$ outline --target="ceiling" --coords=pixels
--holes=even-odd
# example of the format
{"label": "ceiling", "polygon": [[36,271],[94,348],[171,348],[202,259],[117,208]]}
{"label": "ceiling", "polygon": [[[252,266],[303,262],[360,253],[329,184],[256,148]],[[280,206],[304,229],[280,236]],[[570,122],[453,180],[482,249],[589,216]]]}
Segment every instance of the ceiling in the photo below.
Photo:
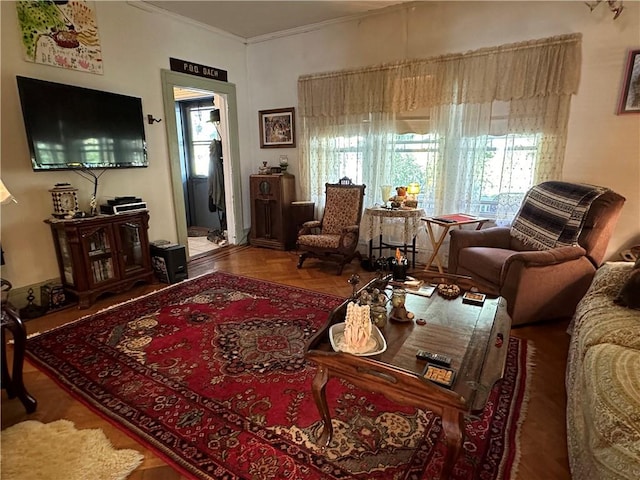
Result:
{"label": "ceiling", "polygon": [[361,16],[378,9],[406,2],[398,0],[394,1],[353,1],[349,0],[337,1],[246,1],[242,0],[230,1],[156,1],[146,0],[143,2],[153,6],[246,39],[268,35],[347,17]]}

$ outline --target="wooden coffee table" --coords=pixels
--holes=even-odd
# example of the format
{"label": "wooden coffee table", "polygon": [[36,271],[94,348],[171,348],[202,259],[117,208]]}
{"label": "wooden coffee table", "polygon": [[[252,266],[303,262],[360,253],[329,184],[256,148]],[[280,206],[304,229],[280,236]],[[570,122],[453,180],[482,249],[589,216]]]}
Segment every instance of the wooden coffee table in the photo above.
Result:
{"label": "wooden coffee table", "polygon": [[[382,330],[387,344],[386,350],[374,356],[358,356],[333,350],[329,337],[329,326],[344,321],[348,299],[332,312],[325,326],[307,344],[306,358],[317,364],[318,369],[312,385],[314,399],[324,424],[319,443],[323,448],[329,445],[333,432],[330,413],[325,390],[328,380],[333,377],[344,379],[365,390],[378,392],[399,403],[431,411],[441,416],[447,447],[441,478],[447,480],[462,449],[465,414],[481,411],[495,382],[501,379],[506,358],[511,320],[506,311],[506,302],[501,298],[485,300],[482,306],[470,305],[462,302],[462,297],[452,300],[444,299],[436,292],[428,298],[407,293],[406,308],[416,316],[412,321],[401,323],[389,320]],[[421,377],[427,362],[415,358],[419,349],[450,356],[452,360],[450,368],[456,371],[454,383],[450,388],[443,387]],[[416,319],[426,319],[426,325],[417,324]],[[376,282],[373,280],[362,288],[370,287]]]}

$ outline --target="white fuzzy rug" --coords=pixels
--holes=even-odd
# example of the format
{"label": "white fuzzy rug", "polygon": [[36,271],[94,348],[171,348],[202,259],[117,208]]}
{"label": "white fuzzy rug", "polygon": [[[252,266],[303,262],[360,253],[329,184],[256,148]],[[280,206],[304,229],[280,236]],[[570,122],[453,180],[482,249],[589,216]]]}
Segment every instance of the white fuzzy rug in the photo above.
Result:
{"label": "white fuzzy rug", "polygon": [[72,422],[65,420],[59,420],[46,424],[36,421],[25,421],[3,430],[0,434],[1,442],[1,450],[0,479],[5,480],[123,480],[142,463],[144,456],[137,451],[124,449],[115,450],[101,429],[77,430]]}

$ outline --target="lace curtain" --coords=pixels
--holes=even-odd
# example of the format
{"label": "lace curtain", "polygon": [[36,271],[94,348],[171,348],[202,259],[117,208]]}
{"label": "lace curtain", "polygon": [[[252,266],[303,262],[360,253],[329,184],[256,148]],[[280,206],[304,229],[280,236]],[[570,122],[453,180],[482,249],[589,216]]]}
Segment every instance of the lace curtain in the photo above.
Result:
{"label": "lace curtain", "polygon": [[[472,213],[479,200],[478,178],[482,173],[484,154],[491,135],[529,134],[536,137],[537,160],[528,175],[530,185],[561,176],[571,94],[577,93],[580,71],[580,34],[573,34],[430,58],[300,77],[298,82],[299,110],[302,137],[300,171],[302,194],[322,207],[325,183],[335,181],[345,175],[352,176],[355,182],[367,184],[365,206],[380,201],[380,185],[390,183],[395,134],[404,130],[428,132],[437,135],[439,160],[430,179],[416,179],[431,188],[428,195],[434,199],[428,215],[463,211]],[[510,160],[506,151],[500,178],[500,192],[513,192],[512,184],[521,183],[523,173]],[[508,222],[520,203],[521,196],[501,195],[495,220]]]}

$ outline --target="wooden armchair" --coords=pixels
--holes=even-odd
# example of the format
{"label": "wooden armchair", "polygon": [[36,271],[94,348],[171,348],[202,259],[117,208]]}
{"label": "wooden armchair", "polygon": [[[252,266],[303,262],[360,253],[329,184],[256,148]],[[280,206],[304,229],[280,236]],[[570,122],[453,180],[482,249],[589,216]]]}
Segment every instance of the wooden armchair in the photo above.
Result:
{"label": "wooden armchair", "polygon": [[351,180],[345,177],[336,184],[326,184],[325,197],[325,207],[322,221],[315,220],[304,223],[297,237],[297,248],[301,252],[297,267],[302,268],[303,262],[310,257],[329,260],[338,262],[337,275],[341,275],[344,265],[351,262],[354,257],[362,258],[357,249],[359,234],[359,228],[362,212],[365,185],[354,185]]}

